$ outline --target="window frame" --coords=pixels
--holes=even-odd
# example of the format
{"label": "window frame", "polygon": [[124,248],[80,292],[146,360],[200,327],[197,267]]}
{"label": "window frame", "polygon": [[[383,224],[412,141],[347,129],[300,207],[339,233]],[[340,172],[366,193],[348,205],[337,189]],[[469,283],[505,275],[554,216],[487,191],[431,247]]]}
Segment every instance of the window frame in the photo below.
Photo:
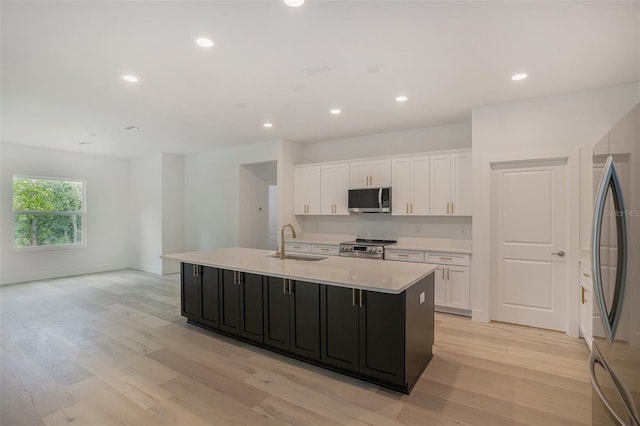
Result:
{"label": "window frame", "polygon": [[[32,252],[54,250],[61,250],[86,248],[87,244],[87,223],[86,218],[87,214],[86,201],[87,185],[84,179],[39,176],[31,175],[13,174],[11,183],[12,225],[12,252]],[[82,210],[65,212],[59,211],[24,211],[16,212],[15,207],[14,182],[16,178],[70,182],[78,182],[82,184]],[[73,214],[77,214],[81,217],[82,229],[82,242],[78,243],[45,245],[21,247],[16,245],[16,220],[18,215],[25,215],[23,214],[65,216]]]}

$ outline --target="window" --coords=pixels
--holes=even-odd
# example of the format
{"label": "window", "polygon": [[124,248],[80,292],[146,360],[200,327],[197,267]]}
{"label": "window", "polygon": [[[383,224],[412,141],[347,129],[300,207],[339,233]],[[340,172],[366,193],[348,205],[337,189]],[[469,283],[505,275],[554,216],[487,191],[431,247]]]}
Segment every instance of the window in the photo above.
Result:
{"label": "window", "polygon": [[75,180],[67,180],[26,176],[13,176],[14,246],[18,249],[28,249],[48,247],[73,247],[84,246],[85,235],[84,231],[85,219],[85,186],[83,181]]}

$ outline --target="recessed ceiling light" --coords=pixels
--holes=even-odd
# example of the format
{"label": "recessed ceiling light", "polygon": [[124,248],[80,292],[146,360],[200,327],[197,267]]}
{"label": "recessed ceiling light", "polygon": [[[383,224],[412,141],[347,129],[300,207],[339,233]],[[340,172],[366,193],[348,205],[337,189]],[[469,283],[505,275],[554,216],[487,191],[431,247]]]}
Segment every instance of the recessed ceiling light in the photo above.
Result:
{"label": "recessed ceiling light", "polygon": [[399,96],[394,99],[398,102],[404,102],[408,100],[407,96]]}
{"label": "recessed ceiling light", "polygon": [[266,122],[262,125],[266,128],[269,128],[273,127],[273,124],[269,122]]}
{"label": "recessed ceiling light", "polygon": [[129,75],[123,75],[122,77],[125,81],[130,82],[138,82],[139,80],[139,78],[133,75]]}
{"label": "recessed ceiling light", "polygon": [[78,142],[78,144],[83,145],[88,145],[92,144],[92,142],[86,141],[82,141]]}
{"label": "recessed ceiling light", "polygon": [[196,44],[197,44],[202,47],[208,48],[213,46],[213,41],[207,38],[202,37],[195,39]]}
{"label": "recessed ceiling light", "polygon": [[331,109],[330,112],[331,114],[336,115],[340,114],[342,111],[340,109],[334,108],[336,109]]}
{"label": "recessed ceiling light", "polygon": [[520,73],[512,76],[511,79],[515,81],[526,79],[529,76],[525,73]]}
{"label": "recessed ceiling light", "polygon": [[303,5],[304,4],[304,0],[284,0],[284,2],[287,6],[292,7],[298,7]]}

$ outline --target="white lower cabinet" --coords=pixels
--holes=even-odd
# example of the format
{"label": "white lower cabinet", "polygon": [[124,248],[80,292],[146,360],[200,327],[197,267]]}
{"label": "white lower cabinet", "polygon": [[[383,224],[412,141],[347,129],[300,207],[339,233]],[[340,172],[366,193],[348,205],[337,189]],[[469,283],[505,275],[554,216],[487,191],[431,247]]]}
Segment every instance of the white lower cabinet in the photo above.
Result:
{"label": "white lower cabinet", "polygon": [[426,252],[417,250],[385,249],[385,260],[401,261],[421,263],[429,263],[439,265],[434,272],[434,302],[436,310],[459,314],[470,315],[470,258],[468,254],[455,254],[440,252]]}
{"label": "white lower cabinet", "polygon": [[285,245],[285,252],[309,253],[313,252],[312,251],[312,245],[308,243],[302,243],[286,242]]}
{"label": "white lower cabinet", "polygon": [[325,255],[338,256],[339,254],[339,246],[337,245],[321,244],[313,244],[312,247],[312,253],[317,254]]}
{"label": "white lower cabinet", "polygon": [[298,243],[288,241],[285,246],[286,253],[310,253],[329,256],[338,256],[339,252],[339,245],[332,244]]}
{"label": "white lower cabinet", "polygon": [[470,288],[469,281],[469,267],[453,266],[440,265],[435,273],[434,288],[435,297],[434,301],[436,305],[441,306],[458,309],[468,310],[470,308],[469,299]]}

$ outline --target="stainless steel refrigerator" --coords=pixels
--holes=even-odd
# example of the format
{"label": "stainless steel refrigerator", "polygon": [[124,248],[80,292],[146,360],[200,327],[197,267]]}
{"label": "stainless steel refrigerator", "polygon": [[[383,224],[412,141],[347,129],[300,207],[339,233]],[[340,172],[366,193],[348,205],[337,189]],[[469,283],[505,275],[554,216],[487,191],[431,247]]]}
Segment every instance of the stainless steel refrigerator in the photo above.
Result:
{"label": "stainless steel refrigerator", "polygon": [[589,370],[592,387],[592,425],[640,425],[640,416],[638,412],[640,405],[640,105],[638,105],[595,147],[593,159],[594,170],[598,176],[594,176],[595,191],[591,249],[591,264],[594,290],[593,343],[589,361]]}

